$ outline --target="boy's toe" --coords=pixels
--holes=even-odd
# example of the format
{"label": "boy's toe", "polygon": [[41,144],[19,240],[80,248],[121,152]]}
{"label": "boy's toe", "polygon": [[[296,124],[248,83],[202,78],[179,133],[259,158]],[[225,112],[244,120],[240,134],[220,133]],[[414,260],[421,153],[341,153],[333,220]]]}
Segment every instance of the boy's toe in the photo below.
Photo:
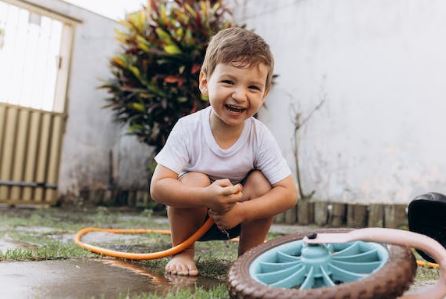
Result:
{"label": "boy's toe", "polygon": [[190,276],[196,276],[198,275],[198,271],[197,268],[189,265],[188,268],[188,272]]}
{"label": "boy's toe", "polygon": [[182,265],[177,265],[176,264],[175,269],[173,274],[180,275],[184,275],[182,274],[184,271]]}
{"label": "boy's toe", "polygon": [[168,264],[165,268],[165,272],[168,274],[176,274],[175,267],[175,266]]}
{"label": "boy's toe", "polygon": [[187,276],[189,271],[188,271],[187,267],[183,265],[179,265],[177,268],[177,274],[180,275]]}

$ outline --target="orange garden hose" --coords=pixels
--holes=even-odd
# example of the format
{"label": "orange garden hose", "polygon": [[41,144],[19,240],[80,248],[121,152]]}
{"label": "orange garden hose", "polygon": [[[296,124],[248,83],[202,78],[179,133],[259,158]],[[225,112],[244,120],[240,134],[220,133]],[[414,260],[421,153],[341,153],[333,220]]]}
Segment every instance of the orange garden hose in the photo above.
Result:
{"label": "orange garden hose", "polygon": [[131,253],[111,250],[88,244],[81,241],[82,237],[87,234],[93,232],[104,232],[118,234],[147,234],[151,233],[164,234],[171,234],[170,230],[140,229],[110,229],[90,227],[83,228],[75,235],[74,240],[77,245],[94,253],[107,256],[135,260],[148,260],[157,259],[174,255],[183,251],[189,247],[209,230],[214,223],[213,218],[208,218],[206,222],[194,233],[187,239],[181,243],[169,249],[157,252],[149,253]]}
{"label": "orange garden hose", "polygon": [[439,269],[439,264],[435,263],[428,262],[420,260],[417,260],[416,262],[418,266],[419,266],[432,269]]}

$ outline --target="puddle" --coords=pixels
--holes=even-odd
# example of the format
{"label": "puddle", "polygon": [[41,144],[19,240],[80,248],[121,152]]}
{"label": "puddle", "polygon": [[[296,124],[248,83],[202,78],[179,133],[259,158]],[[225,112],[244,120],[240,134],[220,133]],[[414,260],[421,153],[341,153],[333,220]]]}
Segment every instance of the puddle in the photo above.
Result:
{"label": "puddle", "polygon": [[80,259],[78,260],[50,261],[32,262],[0,262],[0,298],[116,298],[125,295],[131,296],[140,294],[155,293],[162,295],[170,291],[187,288],[194,289],[197,285],[207,290],[222,283],[212,279],[200,277],[187,277],[165,276],[153,271],[148,267],[113,259],[89,260]]}

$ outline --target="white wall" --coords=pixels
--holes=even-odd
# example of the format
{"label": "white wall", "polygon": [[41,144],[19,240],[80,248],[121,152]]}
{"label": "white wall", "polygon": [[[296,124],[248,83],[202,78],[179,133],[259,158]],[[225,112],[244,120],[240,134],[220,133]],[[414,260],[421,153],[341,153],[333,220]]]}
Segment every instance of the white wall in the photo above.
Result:
{"label": "white wall", "polygon": [[[145,168],[147,160],[151,151],[149,147],[139,144],[135,137],[125,135],[125,130],[120,126],[112,122],[111,110],[103,109],[107,95],[105,91],[97,89],[101,81],[111,76],[108,66],[109,59],[117,49],[118,45],[114,38],[114,29],[118,24],[114,21],[59,0],[31,0],[30,2],[67,16],[82,21],[76,26],[73,52],[69,82],[68,99],[68,117],[66,131],[64,136],[59,181],[59,189],[61,193],[71,192],[76,193],[83,187],[96,188],[106,187],[111,176],[120,187],[125,188],[134,187],[145,188],[147,184]],[[111,163],[110,152],[113,158]]]}
{"label": "white wall", "polygon": [[428,191],[446,192],[446,119],[445,115],[446,107],[446,1],[438,0],[290,0],[272,1],[236,0],[236,18],[261,35],[269,42],[276,59],[276,73],[280,75],[267,103],[268,109],[262,112],[260,117],[274,132],[290,165],[295,166],[292,152],[293,124],[293,106],[306,117],[323,98],[325,103],[312,116],[300,132],[300,160],[304,192],[316,191],[314,198],[320,200],[371,203],[409,202],[414,196]]}

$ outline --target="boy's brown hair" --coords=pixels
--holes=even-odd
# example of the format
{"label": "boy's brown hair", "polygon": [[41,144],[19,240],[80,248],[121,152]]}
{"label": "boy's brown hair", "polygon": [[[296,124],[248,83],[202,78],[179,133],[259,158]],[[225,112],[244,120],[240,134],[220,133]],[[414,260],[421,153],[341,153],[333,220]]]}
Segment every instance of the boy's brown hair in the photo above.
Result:
{"label": "boy's brown hair", "polygon": [[265,85],[265,91],[268,92],[272,83],[274,64],[274,60],[269,45],[265,42],[263,38],[251,31],[238,27],[233,27],[219,31],[215,36],[214,34],[207,48],[202,68],[202,70],[208,77],[211,76],[217,64],[222,63],[227,64],[233,62],[241,63],[244,66],[256,65],[260,63],[264,64],[269,68],[267,78]]}

